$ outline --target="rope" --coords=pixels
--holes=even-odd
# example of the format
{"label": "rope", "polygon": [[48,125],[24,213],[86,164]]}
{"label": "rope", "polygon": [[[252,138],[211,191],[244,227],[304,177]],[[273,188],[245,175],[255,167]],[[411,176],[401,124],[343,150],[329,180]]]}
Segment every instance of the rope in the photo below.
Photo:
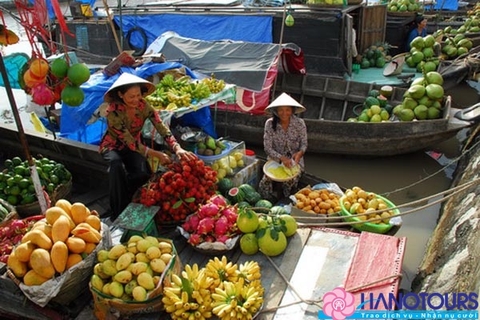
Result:
{"label": "rope", "polygon": [[[271,258],[270,256],[264,255],[280,276],[287,285],[300,300],[289,303],[277,306],[262,309],[259,313],[267,313],[275,311],[279,309],[302,303],[310,305],[315,305],[321,309],[322,309],[323,305],[323,300],[322,298],[314,300],[315,299],[305,299],[301,297],[301,296],[295,288]],[[352,293],[366,289],[384,281],[396,279],[403,276],[400,274],[395,274],[393,275],[387,276],[368,283],[362,284],[352,288],[346,288],[345,291]]]}

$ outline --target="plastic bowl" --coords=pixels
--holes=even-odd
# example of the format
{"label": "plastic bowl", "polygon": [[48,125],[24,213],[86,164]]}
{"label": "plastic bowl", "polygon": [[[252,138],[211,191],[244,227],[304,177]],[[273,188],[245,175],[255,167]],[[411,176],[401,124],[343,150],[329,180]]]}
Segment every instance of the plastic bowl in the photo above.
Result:
{"label": "plastic bowl", "polygon": [[284,179],[273,176],[268,170],[272,168],[274,169],[279,167],[281,164],[273,160],[268,160],[263,167],[263,171],[265,175],[269,178],[274,181],[281,182],[285,182],[290,180],[298,176],[301,172],[301,170],[298,171],[295,175],[284,178]]}
{"label": "plastic bowl", "polygon": [[195,153],[199,159],[206,161],[213,161],[218,160],[228,155],[230,152],[232,148],[232,147],[230,144],[230,143],[224,141],[224,143],[226,146],[226,147],[221,153],[217,155],[207,156],[203,155],[199,155],[198,156],[197,151],[195,148]]}
{"label": "plastic bowl", "polygon": [[[383,234],[388,232],[394,225],[389,223],[388,224],[384,223],[374,224],[376,223],[363,222],[365,223],[358,223],[352,224],[352,227],[360,231],[364,231]],[[357,217],[349,212],[345,207],[343,203],[344,198],[340,198],[340,204],[341,208],[340,215],[345,216],[344,220],[350,222],[357,222],[362,220]],[[385,202],[390,209],[396,206],[393,203],[387,199],[377,194],[377,199],[381,199]],[[399,209],[393,209],[394,215],[396,215],[400,213]]]}

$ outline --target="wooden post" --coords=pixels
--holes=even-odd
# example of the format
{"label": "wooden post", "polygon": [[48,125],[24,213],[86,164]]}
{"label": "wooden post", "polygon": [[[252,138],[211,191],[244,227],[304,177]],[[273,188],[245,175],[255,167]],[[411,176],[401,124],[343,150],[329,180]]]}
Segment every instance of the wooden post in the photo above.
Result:
{"label": "wooden post", "polygon": [[107,19],[112,30],[115,41],[117,46],[118,52],[119,54],[123,51],[121,46],[120,41],[116,32],[115,29],[108,5],[107,0],[103,0],[103,3],[106,11],[107,17]]}

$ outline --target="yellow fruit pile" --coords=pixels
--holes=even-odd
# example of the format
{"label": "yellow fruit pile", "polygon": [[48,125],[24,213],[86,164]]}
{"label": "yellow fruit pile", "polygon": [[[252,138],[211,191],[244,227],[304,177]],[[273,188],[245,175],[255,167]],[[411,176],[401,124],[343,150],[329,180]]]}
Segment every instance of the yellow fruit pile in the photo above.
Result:
{"label": "yellow fruit pile", "polygon": [[221,158],[212,163],[211,168],[217,172],[217,177],[219,180],[228,176],[234,175],[236,169],[241,168],[245,166],[244,157],[244,153],[241,151],[235,151],[227,156]]}
{"label": "yellow fruit pile", "polygon": [[367,192],[359,187],[356,186],[351,189],[347,189],[344,196],[341,199],[344,208],[352,214],[368,214],[366,215],[359,215],[357,218],[364,221],[374,219],[377,221],[371,221],[371,223],[379,224],[382,223],[388,224],[391,216],[394,216],[394,211],[390,210],[376,213],[380,210],[388,209],[388,204],[381,198],[373,192]]}
{"label": "yellow fruit pile", "polygon": [[31,230],[27,232],[21,240],[21,244],[14,249],[9,257],[7,264],[16,277],[22,278],[24,284],[28,286],[40,285],[62,273],[81,261],[89,254],[94,251],[101,238],[101,222],[96,211],[90,211],[83,203],[77,202],[72,204],[63,198],[56,202],[55,206],[46,210],[45,218],[35,223]]}
{"label": "yellow fruit pile", "polygon": [[152,236],[143,237],[136,235],[132,235],[126,244],[118,244],[114,246],[109,250],[100,250],[97,254],[98,263],[94,267],[94,273],[91,278],[91,286],[98,291],[115,298],[119,298],[125,301],[144,301],[161,293],[160,284],[162,274],[168,267],[175,254],[173,246],[170,241],[160,240]]}
{"label": "yellow fruit pile", "polygon": [[163,291],[164,295],[162,299],[166,312],[170,314],[172,319],[208,319],[214,315],[219,319],[252,319],[256,314],[262,305],[264,289],[261,283],[260,267],[256,261],[248,261],[239,266],[229,261],[224,255],[221,259],[216,257],[208,261],[205,268],[199,269],[198,265],[186,265],[180,275],[173,274],[171,286],[166,286]]}
{"label": "yellow fruit pile", "polygon": [[304,188],[296,192],[295,197],[297,200],[295,207],[299,209],[309,213],[320,214],[332,214],[341,210],[339,199],[338,195],[326,189],[314,190],[310,188]]}

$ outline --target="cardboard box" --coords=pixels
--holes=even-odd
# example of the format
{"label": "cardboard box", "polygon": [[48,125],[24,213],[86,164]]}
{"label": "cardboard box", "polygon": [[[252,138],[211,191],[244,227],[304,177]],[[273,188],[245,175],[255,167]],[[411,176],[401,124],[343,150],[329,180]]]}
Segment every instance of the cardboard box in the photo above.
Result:
{"label": "cardboard box", "polygon": [[135,63],[135,59],[132,55],[134,51],[132,50],[127,50],[129,51],[124,51],[121,53],[104,68],[103,73],[107,76],[112,76],[116,74],[122,66],[131,66]]}
{"label": "cardboard box", "polygon": [[231,179],[234,186],[238,186],[245,183],[249,184],[256,188],[257,188],[259,182],[262,174],[262,168],[260,164],[260,160],[253,157],[244,157],[246,166],[234,175]]}

